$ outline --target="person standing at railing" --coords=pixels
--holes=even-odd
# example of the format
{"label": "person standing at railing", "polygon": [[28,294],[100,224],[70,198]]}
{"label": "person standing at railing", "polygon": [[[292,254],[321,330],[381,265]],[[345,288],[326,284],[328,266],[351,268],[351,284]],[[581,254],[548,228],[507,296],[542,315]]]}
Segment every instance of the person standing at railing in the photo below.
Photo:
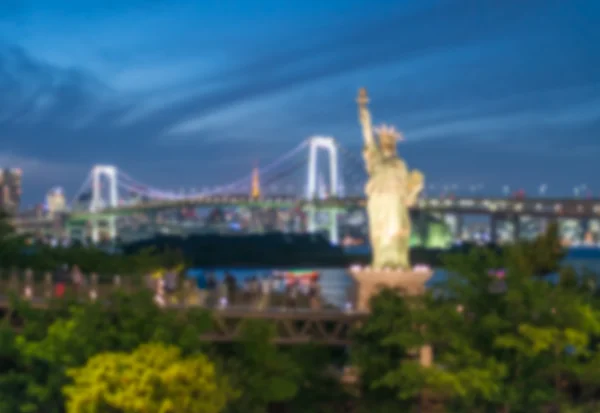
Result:
{"label": "person standing at railing", "polygon": [[63,264],[56,270],[54,279],[55,278],[56,282],[54,291],[56,297],[60,298],[60,297],[64,296],[66,288],[66,283],[69,279],[68,270],[68,264]]}
{"label": "person standing at railing", "polygon": [[144,275],[144,283],[147,289],[154,291],[156,290],[156,281],[151,273],[148,273]]}
{"label": "person standing at railing", "polygon": [[55,286],[55,297],[60,298],[64,296],[65,292],[65,284],[61,282],[58,282]]}
{"label": "person standing at railing", "polygon": [[217,292],[218,290],[218,305],[224,307],[233,304],[231,299],[233,296],[230,285],[225,278],[225,280],[218,283]]}
{"label": "person standing at railing", "polygon": [[258,279],[255,275],[250,278],[249,287],[249,305],[253,306],[257,304],[258,302],[259,297],[261,288],[260,289],[260,284]]}
{"label": "person standing at railing", "polygon": [[200,273],[197,277],[196,280],[196,284],[198,291],[198,303],[201,307],[206,305],[208,291],[207,290],[207,279],[204,273]]}
{"label": "person standing at railing", "polygon": [[236,295],[238,291],[237,287],[237,283],[235,277],[231,274],[228,271],[225,275],[224,281],[222,284],[225,286],[226,296],[230,305],[236,305]]}
{"label": "person standing at railing", "polygon": [[206,280],[207,299],[207,303],[205,304],[209,307],[213,307],[217,303],[218,299],[216,296],[217,285],[217,281],[212,273],[209,273]]}
{"label": "person standing at railing", "polygon": [[351,311],[354,307],[355,304],[357,300],[357,294],[358,292],[356,283],[353,282],[346,290],[346,298],[344,306],[346,312],[347,311]]}
{"label": "person standing at railing", "polygon": [[243,304],[248,304],[250,301],[250,288],[251,284],[250,277],[246,276],[243,280],[241,285],[239,301],[238,304],[242,303]]}
{"label": "person standing at railing", "polygon": [[309,299],[309,304],[311,309],[315,310],[320,308],[320,289],[319,276],[318,276],[312,280],[309,285],[309,293],[308,291]]}
{"label": "person standing at railing", "polygon": [[165,275],[165,286],[168,293],[174,293],[177,288],[177,275],[174,271],[170,270]]}
{"label": "person standing at railing", "polygon": [[161,278],[157,280],[157,286],[156,293],[154,299],[155,303],[160,306],[163,307],[167,304],[165,290],[165,282],[163,278]]}
{"label": "person standing at railing", "polygon": [[299,288],[297,281],[298,280],[293,280],[288,284],[286,292],[287,297],[288,307],[294,309],[297,307]]}
{"label": "person standing at railing", "polygon": [[71,281],[73,285],[74,293],[77,294],[79,293],[82,287],[83,281],[83,275],[77,265],[74,265],[71,270]]}
{"label": "person standing at railing", "polygon": [[272,280],[266,275],[260,280],[260,299],[258,307],[260,310],[264,310],[268,308],[270,304],[270,298],[272,284]]}

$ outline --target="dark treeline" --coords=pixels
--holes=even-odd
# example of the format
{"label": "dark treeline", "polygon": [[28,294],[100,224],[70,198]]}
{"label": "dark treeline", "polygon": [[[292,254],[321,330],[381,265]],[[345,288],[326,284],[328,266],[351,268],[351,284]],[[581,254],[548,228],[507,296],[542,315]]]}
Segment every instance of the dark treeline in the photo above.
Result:
{"label": "dark treeline", "polygon": [[37,274],[55,271],[59,266],[78,267],[85,273],[97,273],[103,275],[119,274],[124,276],[145,273],[159,268],[185,265],[184,258],[179,251],[166,249],[158,251],[154,248],[138,249],[130,254],[116,253],[107,249],[91,246],[76,244],[65,247],[54,247],[41,243],[37,243],[29,237],[18,235],[9,223],[8,216],[0,211],[0,270],[5,271],[30,269]]}
{"label": "dark treeline", "polygon": [[[342,247],[332,246],[326,238],[320,235],[305,235],[295,234],[270,233],[258,235],[201,235],[185,237],[173,236],[159,237],[130,244],[123,247],[123,251],[127,254],[133,254],[152,248],[159,252],[180,251],[188,264],[195,267],[275,267],[279,268],[292,267],[347,267],[354,264],[367,265],[371,260],[370,254],[350,254],[345,252]],[[428,250],[419,248],[411,251],[412,261],[434,266],[441,263],[443,250]]]}

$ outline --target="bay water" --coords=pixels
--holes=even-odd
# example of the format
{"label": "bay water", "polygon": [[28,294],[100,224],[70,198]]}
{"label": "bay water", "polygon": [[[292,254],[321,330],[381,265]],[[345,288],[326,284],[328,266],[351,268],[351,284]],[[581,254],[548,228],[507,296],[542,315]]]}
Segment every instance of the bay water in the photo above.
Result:
{"label": "bay water", "polygon": [[[324,299],[331,304],[342,307],[346,301],[348,289],[353,283],[347,268],[323,268],[313,267],[311,268],[295,268],[294,270],[316,271],[320,273],[320,278],[321,292]],[[243,282],[250,277],[255,276],[261,278],[265,276],[270,276],[282,269],[275,268],[224,268],[197,268],[188,270],[188,276],[192,279],[204,273],[212,273],[218,280],[222,280],[227,272],[235,277],[239,282]],[[582,247],[570,249],[564,260],[565,265],[569,265],[579,271],[587,270],[595,273],[600,274],[600,249],[596,248],[588,248]],[[445,277],[445,273],[443,269],[439,268],[434,270],[434,274],[430,282],[439,281]],[[364,253],[368,252],[368,248],[363,248]],[[353,249],[352,253],[358,252]]]}

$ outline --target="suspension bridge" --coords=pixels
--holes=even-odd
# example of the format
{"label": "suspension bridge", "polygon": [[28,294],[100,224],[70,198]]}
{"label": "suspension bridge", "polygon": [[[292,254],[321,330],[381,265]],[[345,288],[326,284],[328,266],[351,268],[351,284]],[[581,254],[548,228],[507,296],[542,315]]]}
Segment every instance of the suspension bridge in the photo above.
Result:
{"label": "suspension bridge", "polygon": [[[362,162],[357,156],[346,150],[332,138],[316,136],[304,141],[290,151],[263,167],[257,168],[252,172],[228,183],[191,191],[172,191],[158,188],[135,179],[116,166],[98,165],[93,167],[74,199],[75,203],[89,193],[89,201],[86,206],[89,212],[100,213],[109,209],[114,213],[117,208],[142,202],[188,201],[197,202],[210,197],[240,194],[251,195],[258,200],[277,195],[284,195],[298,199],[313,199],[330,197],[342,197],[346,188],[345,182],[352,182],[355,190],[360,190],[365,178]],[[324,151],[327,156],[328,182],[324,181],[318,157],[320,151]],[[342,160],[350,164],[342,169]]]}
{"label": "suspension bridge", "polygon": [[[344,199],[345,187],[344,182],[352,182],[355,190],[360,190],[360,182],[364,182],[365,178],[361,160],[339,145],[332,137],[315,136],[302,142],[297,146],[264,167],[254,169],[253,173],[228,183],[196,191],[171,191],[154,187],[135,179],[114,165],[96,165],[92,169],[72,202],[70,218],[74,220],[86,219],[94,221],[103,220],[108,222],[109,237],[116,237],[115,217],[134,213],[175,209],[187,207],[218,207],[235,206],[258,207],[304,207],[306,200]],[[316,227],[315,215],[318,208],[328,208],[331,215],[331,222],[335,221],[335,206],[322,201],[322,205],[307,206],[309,217],[309,231],[314,231]],[[328,179],[326,183],[320,169],[319,152],[325,152],[327,159]],[[331,238],[337,240],[336,225],[330,225]],[[349,167],[341,168],[342,159],[349,162]],[[99,231],[93,230],[92,239],[97,239]]]}

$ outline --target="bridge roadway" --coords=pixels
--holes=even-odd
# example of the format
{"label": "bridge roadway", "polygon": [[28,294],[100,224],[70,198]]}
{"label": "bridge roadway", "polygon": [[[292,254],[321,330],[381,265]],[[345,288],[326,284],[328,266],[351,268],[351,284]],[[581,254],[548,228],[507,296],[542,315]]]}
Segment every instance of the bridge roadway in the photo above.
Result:
{"label": "bridge roadway", "polygon": [[[351,330],[367,317],[367,313],[353,311],[349,312],[333,309],[285,308],[281,307],[262,309],[250,306],[236,306],[228,308],[211,309],[212,327],[199,338],[203,341],[216,342],[233,342],[238,339],[241,328],[245,320],[264,320],[269,322],[275,327],[275,335],[274,342],[283,345],[294,345],[311,343],[330,346],[348,346],[351,342]],[[0,317],[4,318],[10,314],[11,302],[7,294],[0,295]],[[40,297],[34,297],[28,301],[33,308],[44,309],[48,307],[48,301]],[[165,307],[166,311],[182,311],[199,307],[183,304],[170,304]]]}
{"label": "bridge roadway", "polygon": [[[419,200],[414,209],[436,212],[442,212],[468,214],[498,214],[584,218],[600,217],[600,199],[569,199],[533,198],[517,199],[501,198],[471,197],[469,198],[424,198]],[[271,196],[255,199],[246,195],[228,195],[222,196],[199,197],[195,199],[151,201],[119,206],[115,208],[106,208],[96,213],[103,215],[117,215],[128,214],[146,211],[172,209],[188,207],[222,207],[229,206],[284,207],[314,207],[318,209],[328,209],[335,208],[344,209],[366,207],[366,197],[353,197],[306,200],[290,196]],[[90,213],[73,212],[73,217],[89,216]]]}
{"label": "bridge roadway", "polygon": [[[470,197],[468,198],[426,198],[420,199],[413,209],[431,212],[472,215],[493,215],[501,217],[512,216],[521,216],[557,218],[600,219],[600,199],[546,198],[532,198],[518,199],[500,198]],[[150,201],[104,209],[96,212],[80,211],[74,211],[68,214],[67,220],[78,221],[86,219],[101,218],[117,215],[129,215],[139,213],[190,207],[221,207],[234,206],[257,207],[298,207],[303,208],[312,206],[317,209],[342,209],[361,208],[366,205],[366,199],[362,197],[331,198],[320,200],[305,200],[290,196],[271,196],[255,199],[246,195],[230,195],[226,196],[199,197],[194,199]],[[47,217],[22,217],[13,219],[13,224],[19,227],[26,227],[30,225],[50,225],[56,223],[56,219]]]}

